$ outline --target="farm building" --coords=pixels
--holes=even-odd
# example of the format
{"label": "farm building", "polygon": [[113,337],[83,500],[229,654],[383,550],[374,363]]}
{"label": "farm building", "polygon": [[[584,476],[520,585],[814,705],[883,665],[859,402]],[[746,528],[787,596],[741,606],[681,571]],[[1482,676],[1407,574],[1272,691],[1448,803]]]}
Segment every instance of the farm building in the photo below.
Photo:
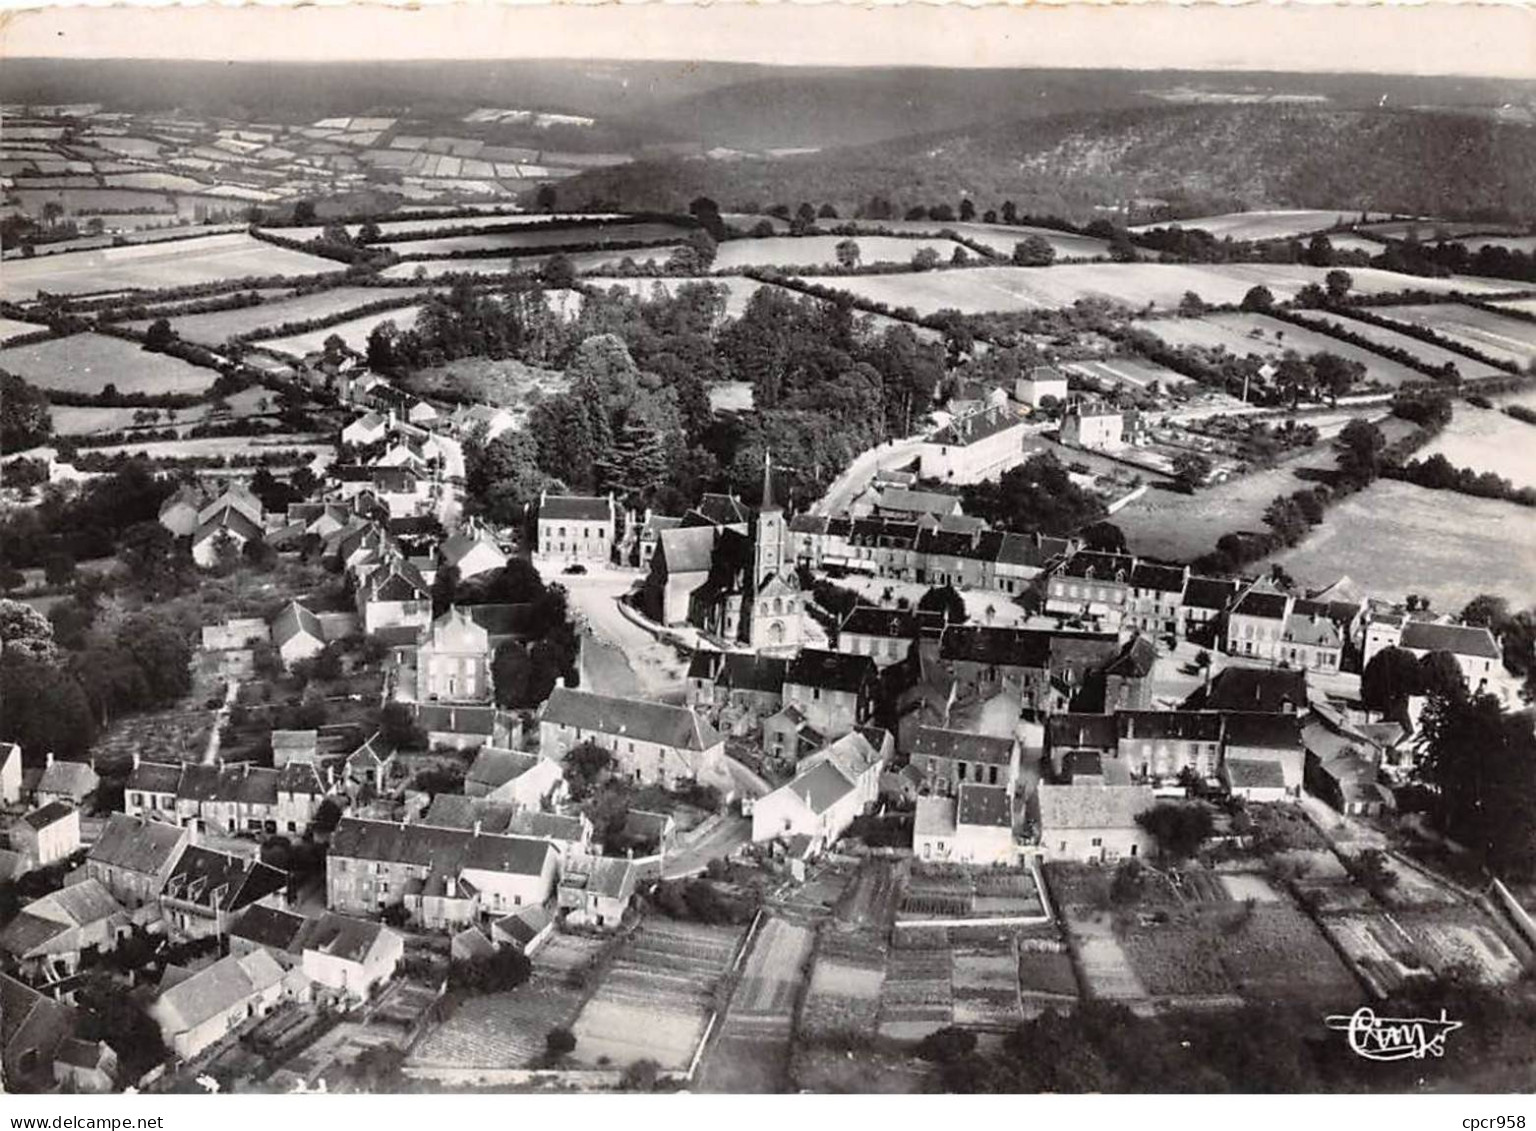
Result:
{"label": "farm building", "polygon": [[1068,378],[1057,369],[1047,366],[1035,366],[1027,376],[1021,375],[1015,380],[1015,399],[1033,408],[1040,408],[1047,397],[1061,404],[1065,404],[1068,396]]}
{"label": "farm building", "polygon": [[578,925],[612,929],[619,926],[635,892],[638,872],[633,862],[627,859],[585,855],[568,858],[562,871],[558,889],[558,907],[565,913],[567,921]]}
{"label": "farm building", "polygon": [[52,801],[24,815],[10,830],[11,847],[23,856],[29,869],[42,868],[68,858],[81,848],[80,811],[66,802]]}
{"label": "farm building", "polygon": [[35,789],[35,800],[40,806],[56,800],[77,807],[96,792],[100,780],[90,763],[56,760],[52,751],[45,755],[45,769]]}
{"label": "farm building", "polygon": [[507,803],[536,810],[557,804],[565,795],[565,782],[560,763],[537,755],[487,745],[480,748],[466,775],[463,792],[470,797],[493,802]]}
{"label": "farm building", "polygon": [[88,875],[99,882],[120,902],[130,909],[138,908],[157,899],[166,879],[188,843],[190,835],[188,829],[124,814],[113,814],[88,854],[86,865]]}
{"label": "farm building", "polygon": [[306,607],[296,601],[291,601],[273,620],[271,628],[272,641],[285,667],[290,668],[300,660],[311,659],[322,651],[326,644],[324,629],[318,617]]}
{"label": "farm building", "polygon": [[839,839],[852,821],[878,798],[883,756],[862,733],[847,734],[831,745],[801,762],[793,779],[755,802],[752,813],[752,838],[758,842],[802,836],[809,837],[815,849],[827,846]]}
{"label": "farm building", "polygon": [[0,934],[0,950],[28,977],[53,982],[78,970],[83,954],[111,952],[132,929],[130,915],[98,881],[88,878],[27,903]]}

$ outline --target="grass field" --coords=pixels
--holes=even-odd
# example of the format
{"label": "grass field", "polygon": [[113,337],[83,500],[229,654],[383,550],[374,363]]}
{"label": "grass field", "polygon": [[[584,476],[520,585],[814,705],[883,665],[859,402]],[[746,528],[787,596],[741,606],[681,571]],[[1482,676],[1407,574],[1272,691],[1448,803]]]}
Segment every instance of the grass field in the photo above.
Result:
{"label": "grass field", "polygon": [[[1316,326],[1336,324],[1376,344],[1400,348],[1427,364],[1437,368],[1449,363],[1454,363],[1462,377],[1470,379],[1491,376],[1500,373],[1497,369],[1457,352],[1413,338],[1393,330],[1383,328],[1332,312],[1296,311],[1296,316]],[[1424,380],[1424,375],[1418,374],[1415,379]]]}
{"label": "grass field", "polygon": [[952,222],[891,220],[878,222],[873,225],[898,232],[934,233],[942,229],[949,229],[990,249],[1004,258],[1011,257],[1015,245],[1031,235],[1039,236],[1050,244],[1058,259],[1103,259],[1108,257],[1108,241],[1098,238],[1033,226],[1014,226],[973,222]]}
{"label": "grass field", "polygon": [[[137,410],[126,407],[84,407],[54,405],[50,409],[56,436],[82,435],[99,432],[115,431],[134,426],[133,415]],[[231,411],[227,419],[259,415],[270,409],[276,396],[267,388],[253,387],[224,398]],[[155,422],[151,427],[194,424],[208,418],[212,405],[206,402],[175,411],[174,421],[163,419]],[[267,409],[263,409],[262,402],[267,403]]]}
{"label": "grass field", "polygon": [[406,241],[381,245],[402,255],[446,255],[464,251],[505,250],[509,252],[533,250],[550,247],[587,245],[598,248],[618,243],[644,242],[658,244],[678,241],[687,235],[687,229],[659,221],[623,225],[555,228],[465,235]]}
{"label": "grass field", "polygon": [[62,294],[81,294],[137,288],[151,290],[210,282],[276,275],[311,275],[340,269],[331,261],[263,243],[244,233],[232,233],[164,244],[154,243],[44,257],[7,264],[0,282],[0,298],[16,301],[34,298],[39,290]]}
{"label": "grass field", "polygon": [[1469,221],[1459,222],[1428,219],[1390,221],[1365,225],[1359,230],[1383,239],[1404,240],[1410,232],[1415,233],[1421,242],[1428,243],[1443,239],[1454,239],[1468,233],[1486,232],[1498,226],[1482,222]]}
{"label": "grass field", "polygon": [[[1300,545],[1252,567],[1265,572],[1271,561],[1280,563],[1302,584],[1318,588],[1347,573],[1363,590],[1386,599],[1400,599],[1412,591],[1430,597],[1438,609],[1458,609],[1479,592],[1505,595],[1518,604],[1536,592],[1536,525],[1530,510],[1510,503],[1421,488],[1410,484],[1382,480],[1330,509],[1323,525],[1316,528]],[[1128,508],[1116,515],[1116,522],[1123,527]],[[1127,527],[1126,534],[1134,549],[1139,543]]]}
{"label": "grass field", "polygon": [[1191,495],[1154,489],[1114,514],[1114,523],[1122,529],[1133,553],[1171,560],[1187,560],[1212,550],[1220,535],[1239,530],[1261,529],[1264,509],[1276,495],[1292,493],[1306,484],[1288,466],[1245,475]]}
{"label": "grass field", "polygon": [[[714,265],[717,270],[733,270],[752,266],[786,268],[837,265],[836,248],[845,238],[853,238],[860,248],[860,264],[891,263],[907,264],[920,249],[931,248],[946,263],[960,245],[946,239],[926,239],[871,235],[854,237],[832,236],[776,237],[726,241],[719,245]],[[967,249],[968,257],[975,254]]]}
{"label": "grass field", "polygon": [[[338,287],[294,297],[270,298],[257,306],[170,318],[174,330],[184,339],[212,346],[220,345],[234,336],[285,323],[330,316],[387,298],[404,298],[417,291],[361,287]],[[148,326],[149,320],[128,323],[129,328],[142,329]],[[397,313],[408,314],[410,308],[401,308]]]}
{"label": "grass field", "polygon": [[0,344],[17,337],[47,329],[46,326],[0,317]]}
{"label": "grass field", "polygon": [[22,377],[38,387],[88,393],[100,392],[107,384],[114,384],[120,392],[169,393],[199,393],[208,388],[218,375],[214,372],[166,355],[146,352],[133,342],[88,332],[42,342],[0,350],[0,367]]}
{"label": "grass field", "polygon": [[1495,305],[1528,314],[1536,315],[1536,298],[1524,298],[1522,299],[1515,299],[1495,300]]}
{"label": "grass field", "polygon": [[1516,420],[1496,409],[1483,409],[1467,404],[1458,404],[1452,419],[1440,435],[1418,453],[1418,459],[1441,453],[1456,467],[1469,467],[1480,472],[1490,471],[1508,479],[1517,486],[1536,486],[1536,433],[1529,424]]}
{"label": "grass field", "polygon": [[1329,336],[1321,331],[1302,328],[1259,314],[1243,313],[1221,313],[1201,317],[1150,320],[1137,324],[1171,345],[1224,349],[1239,357],[1255,355],[1276,359],[1291,350],[1306,356],[1322,350],[1366,366],[1367,378],[1392,386],[1425,379],[1424,375],[1402,364]]}
{"label": "grass field", "polygon": [[1143,225],[1130,229],[1138,232],[1160,227],[1177,226],[1187,230],[1202,229],[1218,239],[1251,240],[1281,239],[1315,233],[1343,224],[1352,224],[1360,219],[1360,212],[1317,210],[1264,210],[1260,211],[1231,213]]}
{"label": "grass field", "polygon": [[108,187],[131,189],[144,189],[154,191],[175,191],[195,193],[205,191],[209,186],[193,178],[183,175],[152,171],[109,174],[103,178]]}
{"label": "grass field", "polygon": [[[1280,299],[1290,299],[1308,282],[1321,285],[1325,269],[1301,265],[1225,264],[1096,263],[1037,268],[994,267],[838,278],[834,285],[864,298],[886,303],[894,308],[911,307],[923,316],[948,307],[965,313],[1060,308],[1086,298],[1099,298],[1136,307],[1175,308],[1185,293],[1192,290],[1209,303],[1236,304],[1252,286],[1264,284]],[[1411,287],[1442,292],[1458,289],[1477,294],[1492,294],[1507,290],[1507,284],[1464,277],[1433,279],[1406,276],[1370,268],[1352,270],[1356,290],[1364,294],[1395,292]]]}
{"label": "grass field", "polygon": [[[496,275],[537,270],[543,262],[539,255],[502,258],[440,259],[402,262],[384,270],[382,274],[385,278],[408,279],[433,279],[451,274],[482,275]],[[642,265],[653,261],[659,268],[680,245],[666,244],[635,249],[608,251],[584,251],[565,254],[578,273],[600,273],[614,268],[626,259]]]}
{"label": "grass field", "polygon": [[1536,324],[1457,304],[1432,304],[1420,306],[1401,306],[1378,308],[1377,312],[1382,316],[1432,330],[1459,344],[1470,347],[1497,359],[1509,361],[1524,367],[1536,357]]}
{"label": "grass field", "polygon": [[1164,388],[1190,383],[1191,379],[1177,372],[1139,358],[1131,357],[1118,357],[1095,361],[1065,363],[1062,367],[1070,372],[1111,384],[1126,386],[1136,389],[1144,389],[1156,381]]}
{"label": "grass field", "polygon": [[309,353],[321,350],[326,340],[334,335],[339,337],[352,349],[363,353],[366,349],[369,336],[376,327],[386,322],[393,322],[396,328],[402,332],[413,328],[420,312],[420,307],[403,307],[366,315],[329,326],[295,335],[263,341],[263,348],[301,358]]}
{"label": "grass field", "polygon": [[[500,205],[474,215],[454,218],[420,218],[381,221],[377,225],[382,236],[388,237],[461,228],[476,228],[494,224],[539,223],[554,220],[602,220],[616,218],[616,213],[522,213],[500,210],[508,206]],[[270,229],[276,234],[284,238],[305,242],[321,235],[324,228],[317,226]],[[348,233],[355,237],[361,228],[360,223],[347,224]]]}
{"label": "grass field", "polygon": [[1519,251],[1528,255],[1536,250],[1536,236],[1481,236],[1467,238],[1460,241],[1470,252],[1475,253],[1486,247],[1504,248],[1511,251]]}

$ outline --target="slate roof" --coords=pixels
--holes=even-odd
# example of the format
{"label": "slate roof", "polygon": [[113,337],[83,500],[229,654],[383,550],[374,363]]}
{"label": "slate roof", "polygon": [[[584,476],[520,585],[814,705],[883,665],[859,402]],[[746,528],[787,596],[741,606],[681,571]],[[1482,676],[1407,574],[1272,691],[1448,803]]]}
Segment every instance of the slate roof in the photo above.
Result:
{"label": "slate roof", "polygon": [[978,412],[952,421],[934,435],[930,443],[944,445],[966,447],[1013,427],[1022,427],[1022,421],[1008,410],[995,408]]}
{"label": "slate roof", "polygon": [[877,504],[881,509],[905,512],[919,512],[943,516],[960,510],[961,500],[957,496],[935,492],[914,490],[903,487],[888,487],[880,493]]}
{"label": "slate roof", "polygon": [[125,785],[126,790],[160,794],[175,794],[181,778],[182,765],[178,763],[167,763],[151,761],[142,761],[132,769]]}
{"label": "slate roof", "polygon": [[89,853],[89,861],[140,873],[156,873],[174,858],[187,836],[186,831],[177,827],[120,813],[113,813]]}
{"label": "slate roof", "polygon": [[1114,554],[1095,551],[1081,550],[1070,557],[1059,570],[1063,576],[1101,581],[1128,581],[1136,566],[1135,558],[1126,555]]}
{"label": "slate roof", "polygon": [[73,806],[61,801],[53,801],[26,814],[22,819],[30,827],[35,830],[40,831],[66,818],[72,813],[76,812]]}
{"label": "slate roof", "polygon": [[1327,646],[1338,647],[1342,645],[1342,637],[1337,625],[1325,615],[1320,614],[1314,617],[1293,612],[1286,622],[1282,639],[1288,642],[1317,646]]}
{"label": "slate roof", "polygon": [[914,822],[914,837],[937,836],[951,836],[956,832],[957,818],[957,804],[954,798],[938,796],[917,798]]}
{"label": "slate roof", "polygon": [[222,1015],[283,980],[284,970],[266,950],[258,950],[242,956],[231,955],[197,972],[163,992],[153,1006],[156,1015],[170,1021],[169,1029],[173,1034],[193,1029],[207,1021]]}
{"label": "slate roof", "polygon": [[1052,633],[1048,631],[975,625],[950,625],[944,631],[941,643],[941,657],[946,660],[968,661],[993,666],[1006,666],[1045,669],[1049,667]]}
{"label": "slate roof", "polygon": [[433,827],[421,824],[407,825],[389,821],[343,818],[331,838],[330,853],[339,857],[405,864],[426,868],[440,875],[455,875],[463,868],[527,875],[540,875],[551,847],[546,841],[532,838],[489,834],[474,835],[471,831]]}
{"label": "slate roof", "polygon": [[417,704],[415,713],[416,721],[419,726],[430,733],[446,733],[491,736],[495,733],[496,709],[488,706]]}
{"label": "slate roof", "polygon": [[1186,574],[1184,568],[1159,565],[1143,562],[1135,566],[1131,573],[1130,583],[1133,588],[1163,592],[1178,593],[1183,591],[1186,585]]}
{"label": "slate roof", "polygon": [[989,786],[976,783],[961,783],[958,789],[956,826],[1011,827],[1012,821],[1011,801],[1007,789],[1000,786]]}
{"label": "slate roof", "polygon": [[910,752],[912,756],[932,756],[998,766],[1009,766],[1015,757],[1015,739],[998,737],[935,727],[919,726],[916,731]]}
{"label": "slate roof", "polygon": [[56,760],[45,768],[36,788],[37,792],[62,794],[76,798],[82,798],[94,790],[99,783],[99,778],[89,763],[60,760]]}
{"label": "slate roof", "polygon": [[1081,713],[1062,713],[1049,716],[1046,723],[1046,732],[1049,746],[1053,749],[1059,748],[1082,747],[1093,749],[1113,749],[1118,743],[1118,725],[1115,716]]}
{"label": "slate roof", "polygon": [[1304,709],[1308,702],[1305,672],[1298,669],[1271,669],[1227,667],[1213,678],[1206,696],[1206,706],[1214,709],[1271,713],[1280,711],[1287,700],[1298,710]]}
{"label": "slate roof", "polygon": [[1105,674],[1129,678],[1144,678],[1152,671],[1157,655],[1156,647],[1148,637],[1138,635],[1130,640],[1121,651],[1104,669]]}
{"label": "slate roof", "polygon": [[1116,716],[1120,738],[1138,740],[1164,740],[1215,742],[1221,739],[1223,719],[1219,713],[1187,711],[1121,711]]}
{"label": "slate roof", "polygon": [[1068,539],[1034,534],[1004,533],[995,558],[998,563],[1040,568],[1053,559],[1069,552],[1072,544]]}
{"label": "slate roof", "polygon": [[1266,759],[1245,759],[1228,757],[1224,762],[1225,772],[1231,788],[1259,788],[1282,789],[1286,786],[1282,765],[1277,761]]}
{"label": "slate roof", "polygon": [[657,552],[662,558],[668,573],[708,572],[711,566],[716,538],[714,526],[704,525],[692,527],[685,526],[661,531]]}
{"label": "slate roof", "polygon": [[296,601],[292,601],[275,618],[272,625],[272,637],[274,645],[278,647],[301,635],[306,635],[320,641],[324,641],[324,632],[320,621],[315,614]]}
{"label": "slate roof", "polygon": [[1302,745],[1300,724],[1296,715],[1282,713],[1231,713],[1226,715],[1225,740],[1229,748],[1234,745],[1251,747],[1300,749]]}
{"label": "slate roof", "polygon": [[526,947],[543,932],[550,922],[549,912],[542,906],[534,904],[522,907],[494,923],[493,927],[520,947]]}
{"label": "slate roof", "polygon": [[838,629],[839,633],[875,636],[899,639],[914,640],[925,633],[936,633],[942,630],[944,623],[943,613],[912,610],[891,609],[862,605],[851,610]]}
{"label": "slate roof", "polygon": [[629,898],[633,893],[636,882],[635,870],[631,861],[623,858],[588,856],[575,859],[568,864],[566,874],[562,877],[561,886],[578,887],[582,890],[607,898],[622,900]]}
{"label": "slate roof", "polygon": [[1457,655],[1499,660],[1502,654],[1491,632],[1486,627],[1429,623],[1421,621],[1411,621],[1403,628],[1401,644],[1404,648],[1432,651],[1449,651]]}
{"label": "slate roof", "polygon": [[1289,604],[1288,596],[1282,593],[1254,590],[1250,590],[1238,602],[1232,610],[1234,614],[1266,619],[1279,620],[1286,617]]}
{"label": "slate roof", "polygon": [[229,931],[230,938],[236,938],[291,954],[309,922],[304,916],[281,909],[256,904],[247,908],[234,922]]}
{"label": "slate roof", "polygon": [[312,927],[303,941],[303,949],[316,951],[348,962],[363,963],[388,929],[378,923],[354,918],[327,911]]}
{"label": "slate roof", "polygon": [[750,522],[752,518],[751,511],[734,496],[718,493],[704,493],[699,504],[691,513],[701,516],[709,522],[718,526],[737,525]]}
{"label": "slate roof", "polygon": [[727,653],[715,679],[718,684],[731,690],[781,694],[790,662],[785,658],[746,653]]}
{"label": "slate roof", "polygon": [[614,502],[608,497],[571,496],[565,495],[545,495],[541,501],[538,512],[538,521],[610,521],[613,517]]}
{"label": "slate roof", "polygon": [[1224,610],[1230,602],[1237,591],[1237,583],[1228,580],[1202,577],[1191,577],[1185,589],[1183,603],[1187,607],[1216,610]]}
{"label": "slate roof", "polygon": [[579,816],[548,813],[525,809],[513,813],[506,830],[509,834],[533,837],[569,843],[581,842],[585,831],[582,820]]}
{"label": "slate roof", "polygon": [[478,547],[484,546],[490,549],[499,557],[504,559],[505,556],[497,546],[487,538],[473,536],[462,531],[453,535],[439,545],[440,558],[447,564],[456,566]]}
{"label": "slate roof", "polygon": [[1150,786],[1086,784],[1058,785],[1042,783],[1038,788],[1041,829],[1047,832],[1052,829],[1125,829],[1135,827],[1137,814],[1152,808],[1157,800]]}
{"label": "slate roof", "polygon": [[800,772],[783,787],[798,796],[813,813],[821,814],[854,789],[856,785],[830,760],[823,760]]}
{"label": "slate roof", "polygon": [[263,528],[254,522],[241,510],[233,506],[226,505],[205,521],[201,523],[192,538],[193,544],[200,543],[224,530],[244,541],[261,539]]}
{"label": "slate roof", "polygon": [[556,687],[546,702],[540,716],[541,721],[650,742],[677,749],[703,751],[719,743],[720,737],[711,725],[687,708],[646,700],[603,695],[569,688]]}
{"label": "slate roof", "polygon": [[803,648],[790,664],[786,676],[786,683],[845,692],[857,692],[875,681],[878,669],[871,658],[812,648]]}
{"label": "slate roof", "polygon": [[162,898],[190,903],[213,910],[228,912],[240,909],[284,888],[288,878],[286,873],[260,862],[194,845],[188,845],[171,871],[161,892]]}
{"label": "slate roof", "polygon": [[540,762],[540,756],[487,745],[480,748],[466,775],[466,785],[472,782],[485,787],[489,792],[522,776]]}

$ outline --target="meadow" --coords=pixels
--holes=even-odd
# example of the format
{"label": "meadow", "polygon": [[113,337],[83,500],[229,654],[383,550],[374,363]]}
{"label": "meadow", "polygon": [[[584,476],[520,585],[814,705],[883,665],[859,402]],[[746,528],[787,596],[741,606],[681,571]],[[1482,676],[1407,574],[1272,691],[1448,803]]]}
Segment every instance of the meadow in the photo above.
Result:
{"label": "meadow", "polygon": [[48,329],[44,326],[0,317],[0,345],[14,338]]}
{"label": "meadow", "polygon": [[420,313],[420,306],[393,309],[369,314],[329,326],[285,337],[268,340],[262,343],[263,348],[301,358],[307,354],[323,349],[325,341],[333,335],[340,337],[351,349],[360,352],[366,351],[368,338],[374,328],[386,322],[393,322],[397,330],[404,331],[413,328]]}
{"label": "meadow", "polygon": [[[421,291],[358,287],[338,287],[295,296],[288,292],[264,292],[265,302],[252,307],[170,317],[169,321],[179,336],[187,340],[215,347],[236,336],[288,323],[332,316],[380,300],[426,293]],[[146,329],[153,318],[126,323],[127,327],[138,330]],[[398,312],[408,313],[408,307]]]}
{"label": "meadow", "polygon": [[[1463,378],[1478,378],[1497,375],[1500,371],[1491,366],[1452,350],[1413,338],[1393,330],[1360,321],[1334,312],[1295,311],[1298,318],[1318,326],[1324,326],[1333,323],[1378,345],[1399,348],[1428,365],[1437,368],[1449,363],[1454,364]],[[1413,380],[1427,380],[1424,374],[1415,374]]]}
{"label": "meadow", "polygon": [[1111,384],[1144,389],[1156,381],[1164,389],[1179,385],[1191,383],[1191,379],[1173,370],[1139,358],[1131,357],[1115,357],[1102,360],[1066,363],[1061,367],[1070,372]]}
{"label": "meadow", "polygon": [[[385,269],[381,274],[384,278],[403,279],[438,279],[452,274],[479,275],[502,275],[515,272],[532,272],[538,270],[544,261],[541,256],[531,255],[505,258],[499,257],[405,261]],[[642,265],[649,262],[659,269],[680,245],[660,245],[636,249],[563,253],[578,273],[600,272],[614,269],[627,259]]]}
{"label": "meadow", "polygon": [[341,269],[332,261],[263,243],[244,233],[233,233],[163,244],[146,244],[44,257],[7,264],[0,281],[0,297],[13,302],[35,298],[39,290],[60,294],[82,294],[134,289],[152,290],[214,282],[280,275],[312,275]]}
{"label": "meadow", "polygon": [[[949,307],[964,313],[1000,312],[1067,307],[1081,299],[1102,299],[1135,307],[1175,308],[1186,292],[1193,291],[1208,303],[1237,304],[1253,285],[1266,285],[1279,300],[1291,299],[1308,282],[1321,285],[1327,270],[1303,265],[1108,263],[1059,265],[1048,268],[991,267],[838,278],[834,285],[865,299],[886,303],[893,308],[911,307],[924,316]],[[1507,283],[1456,276],[1436,279],[1412,277],[1372,268],[1352,270],[1357,293],[1392,293],[1411,288],[1445,293],[1455,289],[1474,294],[1495,294],[1508,290]]]}
{"label": "meadow", "polygon": [[1435,608],[1455,611],[1479,593],[1501,594],[1520,604],[1536,592],[1536,524],[1529,509],[1505,502],[1425,489],[1406,483],[1382,480],[1331,508],[1325,521],[1300,544],[1253,567],[1259,573],[1272,562],[1281,564],[1303,585],[1320,588],[1347,573],[1361,589],[1383,598],[1399,599],[1412,591],[1430,597]]}
{"label": "meadow", "polygon": [[207,389],[218,376],[215,372],[163,354],[149,353],[133,342],[88,332],[0,350],[0,368],[22,377],[37,387],[97,394],[109,383],[122,392],[197,394]]}
{"label": "meadow", "polygon": [[490,252],[505,250],[510,252],[551,247],[587,245],[595,247],[629,243],[664,243],[684,238],[688,231],[677,225],[655,221],[621,225],[547,228],[537,228],[526,231],[507,231],[394,242],[381,245],[401,255],[450,255],[465,251]]}
{"label": "meadow", "polygon": [[727,241],[719,245],[714,265],[716,270],[730,270],[753,266],[782,268],[833,266],[837,265],[836,246],[851,237],[860,249],[860,264],[891,263],[907,264],[920,249],[931,248],[946,262],[961,245],[946,239],[903,238],[888,236],[803,236],[759,238]]}
{"label": "meadow", "polygon": [[1536,323],[1491,313],[1474,307],[1446,303],[1417,306],[1399,306],[1378,308],[1376,312],[1382,316],[1432,330],[1452,341],[1498,359],[1512,362],[1523,367],[1536,358]]}
{"label": "meadow", "polygon": [[1470,237],[1459,241],[1466,247],[1469,252],[1475,253],[1486,247],[1502,248],[1529,254],[1536,250],[1536,236],[1483,236],[1481,237]]}
{"label": "meadow", "polygon": [[[1452,420],[1434,440],[1417,454],[1420,459],[1440,453],[1456,467],[1469,467],[1479,472],[1492,472],[1508,479],[1516,486],[1536,487],[1536,429],[1495,409],[1482,409],[1469,404],[1457,404]],[[1527,400],[1536,400],[1536,396],[1527,393]]]}
{"label": "meadow", "polygon": [[1393,386],[1425,379],[1423,374],[1405,365],[1329,336],[1321,331],[1301,328],[1258,313],[1209,314],[1202,317],[1151,320],[1137,324],[1171,345],[1224,349],[1240,358],[1251,354],[1276,359],[1293,350],[1305,357],[1321,350],[1364,365],[1369,379]]}
{"label": "meadow", "polygon": [[1341,225],[1353,224],[1360,220],[1360,212],[1317,210],[1263,210],[1259,211],[1231,213],[1141,225],[1130,230],[1140,232],[1159,227],[1177,226],[1187,230],[1200,228],[1218,239],[1251,240],[1282,239],[1307,235]]}
{"label": "meadow", "polygon": [[[116,431],[134,427],[133,417],[136,409],[128,407],[62,406],[54,405],[50,409],[55,435],[66,436]],[[268,389],[256,386],[224,398],[230,412],[223,420],[261,415],[269,412],[276,396]],[[205,402],[174,411],[174,417],[165,416],[165,410],[160,410],[163,419],[149,426],[155,428],[199,423],[210,415],[213,403]]]}
{"label": "meadow", "polygon": [[928,234],[947,229],[988,248],[1003,258],[1010,258],[1016,245],[1030,235],[1041,237],[1049,243],[1058,259],[1103,259],[1108,257],[1108,241],[1099,238],[1033,226],[1018,226],[972,222],[955,222],[891,220],[862,222],[898,233]]}
{"label": "meadow", "polygon": [[1509,299],[1495,300],[1494,305],[1511,310],[1533,315],[1536,315],[1536,298],[1522,298],[1518,299]]}
{"label": "meadow", "polygon": [[1122,529],[1131,550],[1139,555],[1171,560],[1189,560],[1211,551],[1221,536],[1234,531],[1263,529],[1262,514],[1275,495],[1288,494],[1307,485],[1289,466],[1251,473],[1190,495],[1155,488],[1114,515],[1114,523]]}
{"label": "meadow", "polygon": [[[505,205],[489,206],[487,211],[468,216],[449,218],[422,218],[380,221],[377,226],[382,236],[392,237],[462,228],[478,228],[490,225],[535,223],[578,220],[600,221],[619,218],[619,213],[525,213],[500,211]],[[271,228],[274,235],[302,242],[316,238],[323,233],[321,226]],[[346,225],[349,234],[355,238],[361,227],[357,222]]]}

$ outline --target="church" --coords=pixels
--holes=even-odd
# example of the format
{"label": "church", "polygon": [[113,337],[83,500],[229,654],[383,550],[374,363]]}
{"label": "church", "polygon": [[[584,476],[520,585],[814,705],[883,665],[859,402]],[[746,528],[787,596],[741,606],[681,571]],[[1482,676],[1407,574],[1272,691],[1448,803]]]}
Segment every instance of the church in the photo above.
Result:
{"label": "church", "polygon": [[800,589],[789,547],[785,512],[773,499],[771,457],[765,455],[763,501],[755,516],[733,496],[709,494],[674,527],[661,530],[644,589],[645,612],[654,620],[669,625],[689,624],[727,644],[745,645],[755,651],[792,653],[801,647],[805,597]]}

